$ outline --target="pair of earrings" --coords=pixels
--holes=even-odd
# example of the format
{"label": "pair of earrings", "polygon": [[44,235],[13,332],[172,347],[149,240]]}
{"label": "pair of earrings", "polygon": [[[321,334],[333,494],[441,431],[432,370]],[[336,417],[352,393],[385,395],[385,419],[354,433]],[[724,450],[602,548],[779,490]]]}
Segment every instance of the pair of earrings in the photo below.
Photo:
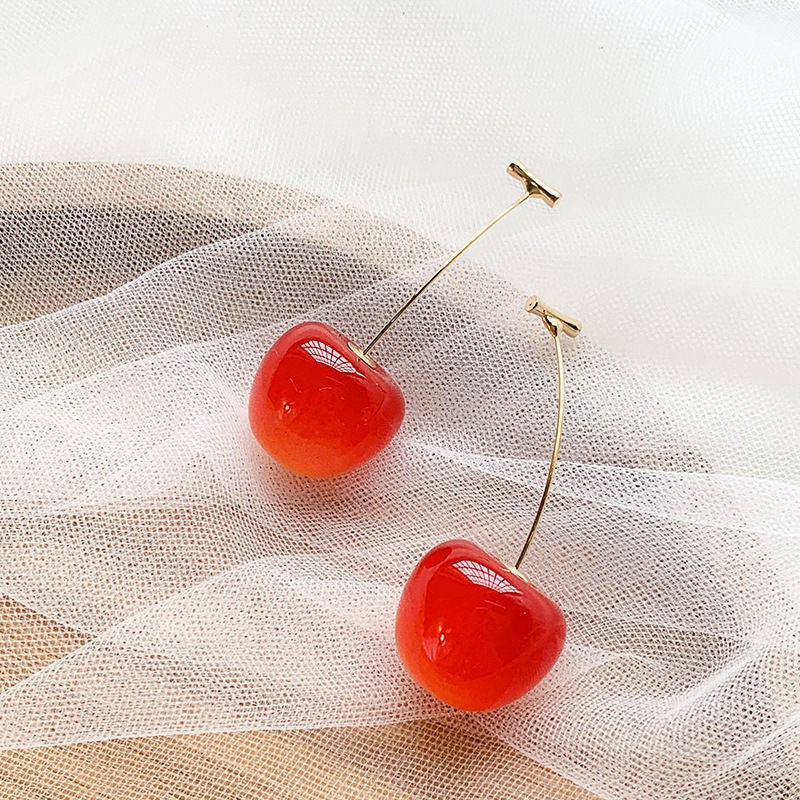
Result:
{"label": "pair of earrings", "polygon": [[[471,711],[499,708],[524,695],[545,676],[560,655],[567,631],[562,611],[518,571],[536,531],[551,487],[560,448],[564,413],[564,368],[560,334],[576,337],[582,325],[531,296],[526,302],[526,310],[540,317],[554,342],[558,374],[556,429],[545,487],[529,533],[514,568],[506,565],[470,541],[457,539],[437,546],[423,557],[407,581],[399,603],[395,626],[398,654],[412,678],[436,697],[454,707]],[[249,405],[250,424],[257,441],[276,460],[295,473],[320,478],[339,475],[363,464],[386,447],[402,424],[406,404],[399,386],[371,355],[373,348],[413,303],[468,248],[511,211],[533,196],[553,207],[561,195],[535,179],[523,166],[513,162],[506,170],[523,184],[525,193],[483,227],[421,286],[363,350],[333,328],[318,322],[304,322],[287,331],[267,352],[254,378]]]}

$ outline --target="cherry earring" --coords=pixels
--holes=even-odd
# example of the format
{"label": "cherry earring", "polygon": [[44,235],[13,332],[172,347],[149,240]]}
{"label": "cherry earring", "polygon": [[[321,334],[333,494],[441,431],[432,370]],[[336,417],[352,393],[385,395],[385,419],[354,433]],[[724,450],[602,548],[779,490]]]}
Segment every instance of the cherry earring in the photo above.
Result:
{"label": "cherry earring", "polygon": [[557,422],[548,473],[540,502],[527,538],[513,569],[468,540],[453,540],[437,546],[424,556],[408,579],[400,600],[396,620],[396,645],[401,659],[412,678],[430,693],[451,706],[471,712],[498,708],[523,696],[547,674],[561,653],[567,632],[561,609],[524,578],[518,570],[528,551],[541,518],[550,491],[560,449],[564,414],[564,371],[560,332],[575,338],[581,330],[580,322],[570,319],[532,297],[526,302],[526,310],[539,316],[554,339],[558,373]]}
{"label": "cherry earring", "polygon": [[537,181],[519,164],[511,163],[506,171],[524,184],[525,193],[483,227],[420,287],[363,350],[338,331],[320,322],[303,322],[284,333],[265,355],[254,378],[249,401],[249,418],[253,434],[263,448],[276,460],[292,471],[312,477],[331,477],[358,467],[376,455],[390,442],[402,423],[405,407],[402,392],[390,375],[369,355],[374,347],[427,288],[474,243],[505,216],[531,197],[539,197],[552,208],[560,197],[559,193]]}

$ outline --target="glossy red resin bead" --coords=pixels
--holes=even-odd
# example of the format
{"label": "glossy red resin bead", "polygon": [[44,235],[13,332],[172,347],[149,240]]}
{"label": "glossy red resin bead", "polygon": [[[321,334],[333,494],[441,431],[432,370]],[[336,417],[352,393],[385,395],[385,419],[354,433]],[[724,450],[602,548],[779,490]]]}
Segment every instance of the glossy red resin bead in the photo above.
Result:
{"label": "glossy red resin bead", "polygon": [[390,441],[402,423],[405,406],[402,392],[387,372],[378,364],[372,365],[352,351],[346,336],[319,322],[305,322],[286,332],[265,355],[254,379],[249,402],[250,425],[257,440],[273,458],[294,472],[313,477],[330,477],[359,466],[380,452]]}
{"label": "glossy red resin bead", "polygon": [[564,617],[559,607],[514,571],[469,541],[454,540],[435,547],[419,563],[406,584],[399,604],[396,621],[396,642],[401,659],[412,678],[432,694],[449,705],[468,711],[488,710],[508,704],[525,694],[549,672],[563,649],[566,633]]}

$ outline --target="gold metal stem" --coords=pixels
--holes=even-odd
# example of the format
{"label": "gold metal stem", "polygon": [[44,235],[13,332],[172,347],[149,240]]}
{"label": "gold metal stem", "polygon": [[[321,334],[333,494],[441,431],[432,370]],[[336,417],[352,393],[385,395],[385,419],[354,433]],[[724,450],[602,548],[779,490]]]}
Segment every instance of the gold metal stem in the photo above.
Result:
{"label": "gold metal stem", "polygon": [[508,173],[522,182],[525,188],[525,193],[485,225],[441,266],[400,308],[395,314],[384,326],[374,338],[360,353],[366,357],[384,335],[390,330],[408,309],[429,287],[433,282],[471,246],[503,218],[531,197],[539,197],[550,207],[554,206],[560,197],[560,193],[535,179],[523,166],[516,162],[512,162],[507,168]]}
{"label": "gold metal stem", "polygon": [[555,434],[547,476],[540,501],[529,533],[515,565],[517,570],[527,554],[542,516],[552,485],[561,445],[565,403],[565,385],[563,355],[560,338],[562,332],[574,338],[581,330],[580,322],[564,315],[543,303],[534,295],[526,303],[526,310],[541,317],[546,328],[553,338],[556,356],[558,376],[557,399],[557,416]]}

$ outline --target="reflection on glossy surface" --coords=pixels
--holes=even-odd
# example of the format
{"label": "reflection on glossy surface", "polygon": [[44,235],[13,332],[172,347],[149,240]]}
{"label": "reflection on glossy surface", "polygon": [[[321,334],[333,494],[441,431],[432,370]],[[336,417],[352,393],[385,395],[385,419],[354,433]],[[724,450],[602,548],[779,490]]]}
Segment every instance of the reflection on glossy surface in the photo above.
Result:
{"label": "reflection on glossy surface", "polygon": [[485,710],[505,705],[526,693],[551,669],[563,647],[566,631],[563,615],[555,604],[521,577],[472,542],[455,540],[434,548],[420,562],[406,584],[398,609],[396,624],[396,639],[399,654],[410,675],[422,686],[448,704],[466,710]]}
{"label": "reflection on glossy surface", "polygon": [[313,359],[319,363],[327,365],[338,371],[347,373],[358,374],[356,368],[351,364],[349,360],[331,346],[316,339],[312,339],[300,345]]}
{"label": "reflection on glossy surface", "polygon": [[373,366],[360,359],[350,348],[346,337],[322,323],[307,322],[290,329],[273,346],[265,356],[254,379],[249,406],[250,424],[256,439],[271,456],[288,468],[298,473],[315,477],[326,477],[342,473],[359,466],[382,450],[389,442],[401,424],[404,413],[404,400],[400,389],[380,365]]}
{"label": "reflection on glossy surface", "polygon": [[474,583],[499,592],[510,592],[519,593],[519,590],[516,588],[498,573],[486,565],[473,560],[466,559],[453,563],[453,567]]}

